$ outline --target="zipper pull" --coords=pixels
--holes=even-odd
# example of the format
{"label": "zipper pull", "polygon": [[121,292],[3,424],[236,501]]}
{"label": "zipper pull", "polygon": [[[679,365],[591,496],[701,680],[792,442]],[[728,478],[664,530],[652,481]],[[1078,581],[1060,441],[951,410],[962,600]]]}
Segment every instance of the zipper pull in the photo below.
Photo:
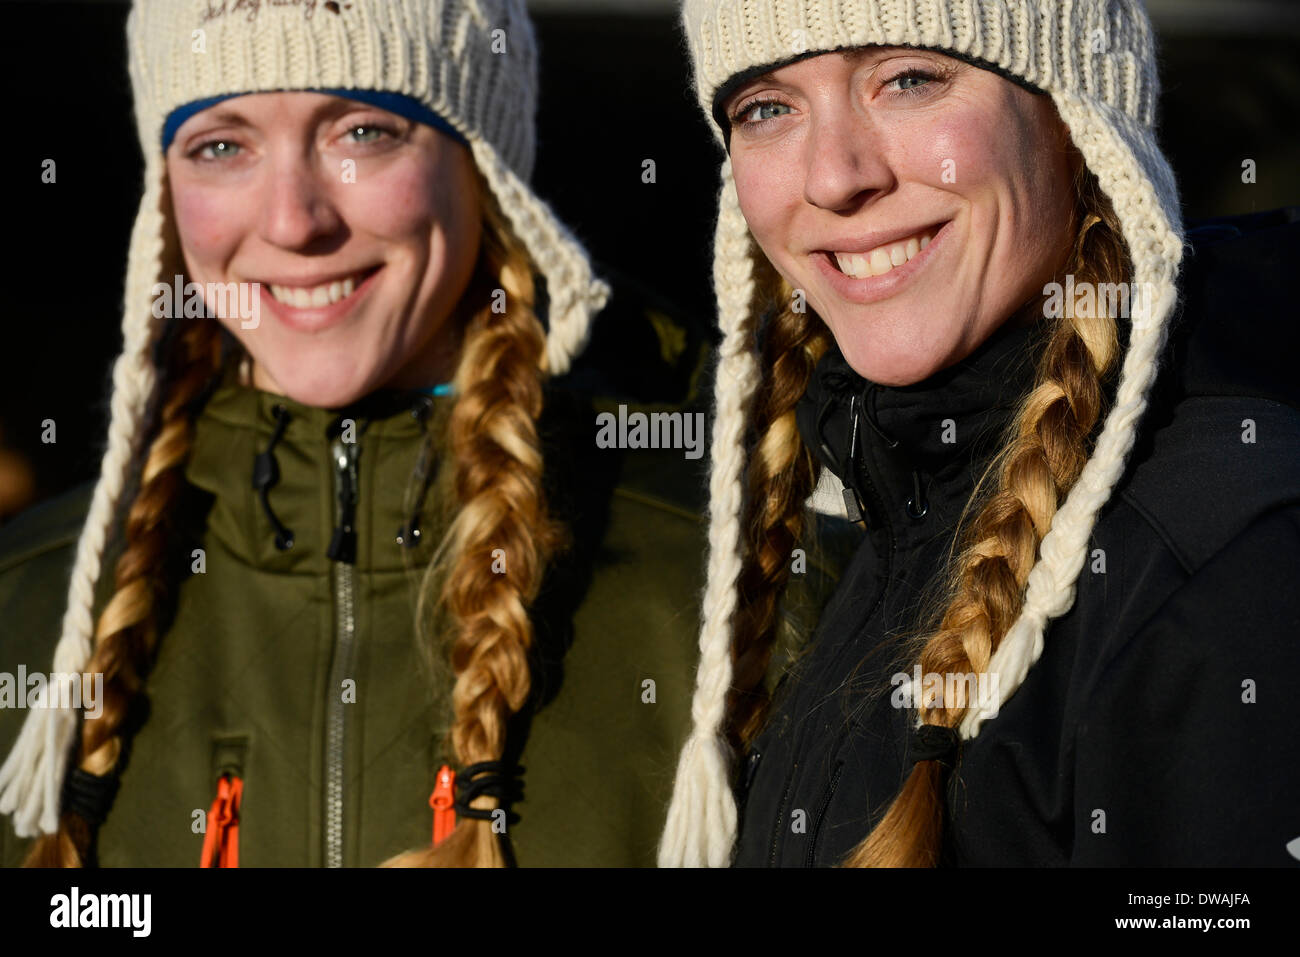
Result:
{"label": "zipper pull", "polygon": [[217,795],[207,817],[207,826],[200,867],[238,867],[238,836],[239,812],[242,795],[242,779],[231,774],[225,774],[219,779]]}
{"label": "zipper pull", "polygon": [[437,846],[448,836],[455,827],[454,794],[455,772],[448,765],[444,765],[438,770],[435,786],[429,802],[434,811],[433,820],[433,845]]}
{"label": "zipper pull", "polygon": [[[856,457],[858,441],[858,427],[859,419],[857,407],[857,396],[853,395],[850,400],[851,433],[849,450],[846,459],[845,474],[851,477],[856,466]],[[864,518],[861,502],[855,489],[850,482],[843,482],[843,495],[848,521],[855,523],[862,522]]]}
{"label": "zipper pull", "polygon": [[338,524],[333,532],[327,554],[330,559],[355,565],[356,551],[355,513],[357,476],[355,443],[344,443],[336,439],[332,449],[338,482]]}

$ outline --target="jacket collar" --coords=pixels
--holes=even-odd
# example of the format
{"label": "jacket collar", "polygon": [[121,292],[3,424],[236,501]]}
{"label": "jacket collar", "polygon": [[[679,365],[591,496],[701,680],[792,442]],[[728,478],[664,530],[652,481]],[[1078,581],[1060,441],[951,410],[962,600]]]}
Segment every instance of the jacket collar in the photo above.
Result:
{"label": "jacket collar", "polygon": [[[453,400],[412,391],[382,389],[342,409],[320,409],[240,383],[232,362],[197,418],[194,445],[184,473],[191,486],[205,494],[208,532],[239,561],[274,572],[315,575],[328,573],[333,560],[341,560],[372,571],[401,571],[409,559],[429,560],[446,516],[432,515],[433,503],[451,500],[440,487],[453,477],[436,455]],[[343,514],[339,492],[352,487],[350,517]],[[355,458],[354,466],[341,468],[335,452],[341,449]],[[341,431],[351,418],[351,450],[343,444],[349,435]]]}
{"label": "jacket collar", "polygon": [[903,387],[883,386],[862,378],[850,367],[834,342],[819,362],[796,412],[800,433],[814,454],[857,496],[869,528],[885,526],[896,534],[923,534],[954,525],[988,459],[997,451],[1020,401],[1032,385],[1036,358],[1050,328],[1042,321],[1025,324],[1003,324],[968,357],[921,382]]}

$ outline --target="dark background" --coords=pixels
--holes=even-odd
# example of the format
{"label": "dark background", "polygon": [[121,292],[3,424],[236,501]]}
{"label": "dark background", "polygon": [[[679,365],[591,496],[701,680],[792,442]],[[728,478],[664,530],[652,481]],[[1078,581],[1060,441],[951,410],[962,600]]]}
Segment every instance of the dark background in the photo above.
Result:
{"label": "dark background", "polygon": [[[120,312],[128,240],[139,197],[141,169],[125,61],[125,2],[1,3],[0,58],[7,76],[4,116],[10,147],[3,152],[10,292],[0,356],[0,517],[96,475],[103,445],[112,361],[120,347]],[[685,321],[712,322],[711,256],[718,153],[689,87],[689,69],[672,2],[665,0],[533,0],[542,64],[536,189],[585,242],[600,264],[642,285]],[[1162,89],[1160,140],[1178,176],[1186,218],[1264,210],[1300,201],[1300,4],[1292,0],[1159,0],[1148,4],[1159,34]],[[41,183],[41,162],[56,159],[57,185]],[[42,419],[57,422],[57,443],[40,442]],[[1242,160],[1257,161],[1257,183],[1241,183]],[[657,183],[641,183],[642,161],[655,159]]]}

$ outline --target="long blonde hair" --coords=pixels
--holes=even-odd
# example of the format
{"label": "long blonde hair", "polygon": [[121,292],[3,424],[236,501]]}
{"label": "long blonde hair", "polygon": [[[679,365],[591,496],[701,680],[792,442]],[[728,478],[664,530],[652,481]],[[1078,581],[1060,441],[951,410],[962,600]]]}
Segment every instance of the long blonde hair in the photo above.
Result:
{"label": "long blonde hair", "polygon": [[[503,757],[507,722],[526,702],[532,682],[527,653],[534,637],[528,613],[548,558],[563,541],[563,528],[548,515],[542,487],[543,458],[537,428],[546,371],[546,336],[535,310],[532,262],[510,228],[491,189],[478,172],[484,229],[476,272],[463,300],[473,313],[464,329],[448,438],[455,463],[456,514],[422,581],[418,606],[420,619],[430,601],[445,605],[454,633],[449,658],[456,681],[452,696],[451,745],[461,765]],[[186,321],[164,355],[157,413],[142,441],[146,451],[136,494],[127,509],[113,595],[97,619],[93,656],[83,670],[105,674],[102,712],[96,719],[84,715],[74,766],[98,777],[115,773],[129,733],[127,717],[157,652],[159,615],[177,586],[167,578],[168,518],[181,496],[197,415],[223,369],[222,339],[217,321]],[[501,866],[505,861],[501,843],[487,820],[464,819],[437,848],[419,848],[384,862],[391,865]],[[96,828],[73,810],[62,811],[57,833],[36,838],[24,866],[77,867],[90,861]],[[497,287],[506,291],[506,310],[494,313],[489,300]],[[506,572],[493,573],[493,549],[506,550]],[[496,799],[484,795],[472,806],[491,809]]]}

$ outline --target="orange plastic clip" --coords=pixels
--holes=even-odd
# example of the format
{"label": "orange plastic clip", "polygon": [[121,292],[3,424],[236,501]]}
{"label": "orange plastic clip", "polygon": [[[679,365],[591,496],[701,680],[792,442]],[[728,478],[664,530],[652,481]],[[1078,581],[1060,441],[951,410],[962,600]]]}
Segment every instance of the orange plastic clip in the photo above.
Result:
{"label": "orange plastic clip", "polygon": [[228,774],[219,778],[217,795],[208,814],[206,831],[200,867],[238,867],[238,840],[239,812],[242,795],[242,778]]}
{"label": "orange plastic clip", "polygon": [[450,766],[444,765],[438,770],[435,786],[429,802],[433,810],[433,845],[437,847],[455,828],[456,819],[454,808],[454,793],[455,773]]}

